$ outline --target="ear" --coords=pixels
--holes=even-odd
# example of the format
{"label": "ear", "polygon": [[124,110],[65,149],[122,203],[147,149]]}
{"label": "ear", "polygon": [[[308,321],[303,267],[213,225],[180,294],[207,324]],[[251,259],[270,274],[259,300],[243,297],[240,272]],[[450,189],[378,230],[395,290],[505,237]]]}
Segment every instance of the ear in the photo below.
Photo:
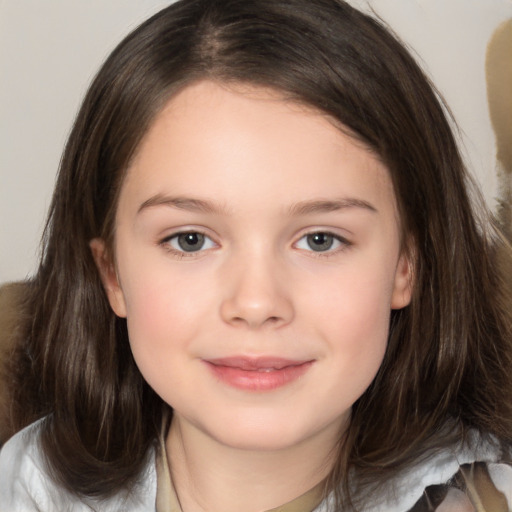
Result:
{"label": "ear", "polygon": [[411,255],[407,253],[408,252],[403,250],[398,262],[395,275],[394,286],[391,301],[391,309],[401,309],[409,305],[412,296],[413,280],[413,265],[411,259]]}
{"label": "ear", "polygon": [[120,317],[126,317],[126,306],[123,292],[120,285],[114,263],[108,253],[104,240],[96,238],[90,241],[89,245],[102,282],[111,307],[115,314]]}

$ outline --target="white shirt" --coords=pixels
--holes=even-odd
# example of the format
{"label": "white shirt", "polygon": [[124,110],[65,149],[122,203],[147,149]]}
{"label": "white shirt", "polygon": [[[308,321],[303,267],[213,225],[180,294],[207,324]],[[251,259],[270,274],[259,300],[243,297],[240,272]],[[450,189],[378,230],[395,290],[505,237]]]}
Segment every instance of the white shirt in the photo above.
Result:
{"label": "white shirt", "polygon": [[[147,462],[138,482],[130,490],[121,492],[106,500],[79,497],[58,486],[51,478],[40,447],[39,438],[41,419],[12,437],[0,451],[0,512],[147,512],[151,511],[166,512],[181,512],[167,469],[165,450],[152,449],[148,455]],[[422,496],[428,486],[446,483],[456,474],[462,464],[478,461],[484,462],[494,485],[505,497],[510,507],[512,503],[512,466],[500,462],[501,453],[491,444],[480,442],[478,436],[474,436],[468,446],[452,450],[446,450],[410,469],[403,475],[386,485],[386,495],[372,497],[372,503],[365,508],[365,512],[408,512]],[[456,512],[476,511],[467,497],[454,489],[449,492],[445,501],[437,510]],[[315,512],[328,512],[328,500],[316,507]],[[294,503],[290,510],[301,510],[299,497]],[[274,510],[289,510],[287,505]]]}
{"label": "white shirt", "polygon": [[154,511],[155,507],[157,484],[154,449],[148,458],[148,462],[140,479],[140,483],[128,492],[119,493],[112,498],[105,500],[79,498],[59,486],[49,477],[48,469],[41,451],[39,440],[39,434],[41,419],[15,435],[5,444],[0,452],[0,512],[141,512]]}

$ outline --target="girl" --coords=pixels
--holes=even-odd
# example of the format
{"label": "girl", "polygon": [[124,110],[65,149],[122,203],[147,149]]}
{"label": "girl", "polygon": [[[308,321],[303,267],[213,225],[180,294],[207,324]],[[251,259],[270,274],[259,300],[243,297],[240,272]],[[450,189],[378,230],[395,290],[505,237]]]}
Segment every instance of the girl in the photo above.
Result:
{"label": "girl", "polygon": [[502,269],[510,262],[510,250],[485,215],[476,216],[468,196],[468,180],[441,104],[424,76],[403,47],[379,23],[338,0],[181,0],[154,16],[125,39],[106,61],[89,90],[65,150],[48,221],[41,267],[28,289],[23,328],[12,374],[14,429],[25,427],[4,446],[0,456],[0,504],[7,511],[97,510],[102,511],[339,511],[509,510],[512,499],[511,321]]}

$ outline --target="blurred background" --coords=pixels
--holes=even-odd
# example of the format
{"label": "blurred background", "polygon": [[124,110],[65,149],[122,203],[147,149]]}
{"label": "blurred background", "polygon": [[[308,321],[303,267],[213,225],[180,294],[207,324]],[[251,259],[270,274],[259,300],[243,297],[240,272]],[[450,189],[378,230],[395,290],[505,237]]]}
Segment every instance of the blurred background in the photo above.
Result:
{"label": "blurred background", "polygon": [[[171,2],[160,0],[10,0],[0,0],[0,283],[23,279],[35,272],[39,243],[63,146],[86,88],[101,63],[121,38],[148,16]],[[350,0],[351,4],[382,18],[408,46],[446,99],[460,128],[460,144],[469,166],[481,187],[488,205],[510,224],[510,213],[507,206],[511,202],[512,147],[512,22],[512,0]]]}

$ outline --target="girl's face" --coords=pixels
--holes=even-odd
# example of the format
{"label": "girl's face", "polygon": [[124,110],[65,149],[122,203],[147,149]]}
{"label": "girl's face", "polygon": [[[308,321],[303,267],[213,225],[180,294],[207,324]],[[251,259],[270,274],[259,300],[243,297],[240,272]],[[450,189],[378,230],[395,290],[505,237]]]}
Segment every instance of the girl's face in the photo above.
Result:
{"label": "girl's face", "polygon": [[127,173],[120,195],[115,232],[115,269],[107,264],[101,239],[91,243],[112,307],[118,316],[126,317],[133,356],[147,382],[174,410],[175,422],[222,444],[245,449],[272,450],[293,447],[320,436],[336,437],[346,424],[352,406],[374,378],[386,349],[390,310],[406,306],[410,299],[410,264],[400,252],[400,231],[395,198],[387,169],[374,155],[336,128],[329,118],[299,105],[284,101],[277,92],[245,86],[229,87],[206,81],[190,86],[171,99],[152,125]]}

